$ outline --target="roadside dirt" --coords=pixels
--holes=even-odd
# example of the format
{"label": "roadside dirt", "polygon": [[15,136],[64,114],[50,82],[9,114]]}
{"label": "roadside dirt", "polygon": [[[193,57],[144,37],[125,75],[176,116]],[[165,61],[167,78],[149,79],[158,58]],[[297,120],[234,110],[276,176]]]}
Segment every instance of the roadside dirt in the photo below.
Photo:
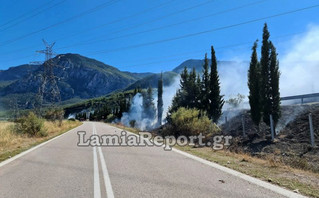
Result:
{"label": "roadside dirt", "polygon": [[[276,162],[280,162],[295,168],[299,168],[304,170],[308,170],[319,173],[319,104],[307,104],[309,105],[304,105],[282,106],[282,117],[279,121],[276,127],[276,133],[275,141],[271,142],[271,136],[270,127],[263,123],[261,123],[259,130],[252,122],[249,111],[245,111],[229,120],[229,121],[221,126],[223,135],[230,135],[234,136],[232,144],[228,149],[235,152],[244,152],[262,158],[273,158]],[[311,147],[310,140],[310,129],[308,116],[310,112],[312,115],[315,140],[316,147]],[[243,138],[242,116],[244,116],[245,128],[247,136]]]}

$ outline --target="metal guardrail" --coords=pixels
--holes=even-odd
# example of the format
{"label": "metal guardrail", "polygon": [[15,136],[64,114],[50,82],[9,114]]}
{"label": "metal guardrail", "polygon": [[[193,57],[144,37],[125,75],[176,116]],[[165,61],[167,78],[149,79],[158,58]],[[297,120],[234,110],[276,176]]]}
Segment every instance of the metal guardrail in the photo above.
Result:
{"label": "metal guardrail", "polygon": [[293,96],[281,97],[281,99],[282,101],[287,100],[292,100],[301,99],[301,103],[303,104],[305,98],[310,98],[319,97],[319,93],[313,93],[311,94],[297,95]]}

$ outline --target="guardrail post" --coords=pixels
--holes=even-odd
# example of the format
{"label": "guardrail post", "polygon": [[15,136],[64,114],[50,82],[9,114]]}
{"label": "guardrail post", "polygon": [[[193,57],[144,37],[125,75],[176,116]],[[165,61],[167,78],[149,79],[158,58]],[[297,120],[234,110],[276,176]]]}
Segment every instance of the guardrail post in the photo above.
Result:
{"label": "guardrail post", "polygon": [[275,137],[274,132],[274,124],[272,115],[270,115],[270,120],[271,134],[271,138],[273,142],[274,140],[274,135]]}
{"label": "guardrail post", "polygon": [[315,147],[314,134],[313,124],[312,119],[312,115],[310,112],[308,116],[309,117],[309,121],[310,131],[310,136],[311,146],[314,147]]}
{"label": "guardrail post", "polygon": [[245,118],[243,114],[242,116],[242,120],[243,134],[244,138],[246,136],[245,125],[245,119],[243,118]]}

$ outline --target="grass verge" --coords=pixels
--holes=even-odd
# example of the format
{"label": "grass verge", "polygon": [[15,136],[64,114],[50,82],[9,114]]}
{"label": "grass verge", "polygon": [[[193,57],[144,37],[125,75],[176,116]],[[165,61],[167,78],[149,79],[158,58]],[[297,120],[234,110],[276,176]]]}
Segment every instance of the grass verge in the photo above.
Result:
{"label": "grass verge", "polygon": [[11,129],[14,123],[10,122],[0,122],[0,162],[1,162],[16,155],[37,145],[55,137],[64,133],[82,124],[77,121],[68,121],[64,120],[61,126],[56,123],[45,121],[44,126],[47,130],[48,135],[44,137],[31,137],[25,134],[18,134],[14,133]]}
{"label": "grass verge", "polygon": [[[308,171],[296,169],[289,167],[277,162],[270,156],[266,159],[257,158],[244,153],[234,153],[227,150],[223,150],[215,151],[208,147],[203,147],[199,148],[190,146],[186,146],[182,147],[177,145],[173,148],[175,148],[207,160],[221,165],[262,180],[285,188],[309,196],[319,198],[319,174]],[[114,126],[137,134],[139,131],[136,129],[123,126],[124,125],[110,124]]]}

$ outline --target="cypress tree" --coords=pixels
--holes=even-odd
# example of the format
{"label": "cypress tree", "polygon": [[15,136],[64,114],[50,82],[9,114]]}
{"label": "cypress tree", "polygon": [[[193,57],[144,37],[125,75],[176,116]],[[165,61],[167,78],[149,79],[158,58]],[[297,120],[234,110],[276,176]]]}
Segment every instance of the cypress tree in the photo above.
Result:
{"label": "cypress tree", "polygon": [[161,76],[159,80],[158,81],[158,97],[157,106],[158,120],[158,124],[161,125],[162,125],[162,121],[163,109],[163,76],[161,72]]}
{"label": "cypress tree", "polygon": [[267,24],[265,22],[263,30],[263,37],[261,51],[261,58],[260,62],[261,66],[261,99],[262,105],[263,119],[265,123],[269,125],[270,123],[270,118],[269,118],[271,106],[270,91],[270,85],[269,81],[270,77],[270,71],[269,73],[270,67],[270,49],[269,40],[270,34],[268,30]]}
{"label": "cypress tree", "polygon": [[186,106],[189,108],[195,108],[196,106],[196,79],[197,77],[195,68],[193,68],[189,75],[188,80],[187,88],[186,89],[187,95],[185,103],[189,104]]}
{"label": "cypress tree", "polygon": [[178,90],[177,91],[172,101],[172,104],[170,108],[169,107],[168,118],[169,120],[169,115],[170,115],[174,112],[180,107],[187,107],[187,103],[186,99],[187,95],[187,90],[186,92],[189,82],[188,83],[189,77],[189,75],[187,67],[184,67],[184,69],[181,74],[180,85],[180,89]]}
{"label": "cypress tree", "polygon": [[210,104],[208,114],[211,119],[215,122],[217,122],[220,117],[222,113],[222,108],[224,104],[223,96],[221,95],[220,94],[220,86],[219,77],[217,69],[217,62],[215,54],[215,51],[212,45],[211,47],[211,67],[209,85],[209,91],[210,89],[209,96]]}
{"label": "cypress tree", "polygon": [[280,101],[279,82],[280,75],[279,68],[279,62],[277,58],[277,54],[276,49],[273,44],[274,43],[270,42],[270,47],[271,51],[270,56],[270,88],[271,86],[270,93],[270,97],[272,106],[270,114],[271,113],[272,114],[275,125],[276,125],[281,115],[280,105]]}
{"label": "cypress tree", "polygon": [[253,46],[252,48],[252,52],[250,66],[248,72],[248,79],[249,97],[248,95],[251,112],[251,117],[253,121],[258,127],[259,129],[259,126],[261,119],[262,108],[261,107],[260,83],[260,66],[258,61],[257,52],[257,42],[259,41],[256,41]]}
{"label": "cypress tree", "polygon": [[200,75],[198,73],[196,81],[194,95],[195,93],[195,108],[200,109],[201,109],[201,99],[202,101],[201,94],[201,84],[202,84]]}
{"label": "cypress tree", "polygon": [[153,100],[154,100],[152,95],[153,93],[151,86],[150,85],[146,92],[143,93],[143,110],[142,117],[144,118],[148,118],[153,119],[155,115],[155,106]]}
{"label": "cypress tree", "polygon": [[209,67],[209,62],[207,57],[207,53],[206,52],[205,56],[203,68],[202,84],[201,93],[202,102],[201,105],[201,109],[202,109],[208,112],[210,111],[209,106],[210,108],[210,103],[209,99],[210,95],[210,84]]}
{"label": "cypress tree", "polygon": [[272,43],[269,39],[270,36],[267,25],[265,23],[263,31],[263,42],[261,54],[261,62],[260,60],[261,66],[261,99],[263,107],[262,108],[263,115],[263,119],[266,124],[270,125],[270,115],[272,115],[274,120],[275,125],[277,123],[281,115],[280,108],[279,78],[280,76],[279,69],[279,63],[277,57],[276,49]]}

